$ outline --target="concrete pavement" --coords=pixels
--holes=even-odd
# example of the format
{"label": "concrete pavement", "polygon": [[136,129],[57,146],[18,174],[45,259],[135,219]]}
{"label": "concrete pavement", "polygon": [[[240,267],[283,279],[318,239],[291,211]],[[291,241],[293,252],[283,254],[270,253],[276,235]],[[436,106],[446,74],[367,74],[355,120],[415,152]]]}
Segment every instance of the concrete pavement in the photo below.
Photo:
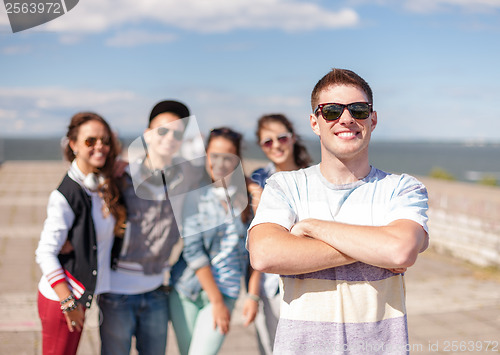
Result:
{"label": "concrete pavement", "polygon": [[[500,272],[496,270],[487,270],[475,267],[456,259],[430,252],[422,254],[416,264],[406,274],[407,303],[410,338],[409,347],[414,354],[487,354],[500,352]],[[50,191],[55,188],[68,166],[60,162],[6,162],[0,168],[0,354],[41,354],[40,324],[36,306],[37,284],[40,277],[40,270],[34,260],[34,254],[45,215],[45,208]],[[241,300],[239,300],[232,321],[232,328],[219,354],[258,354],[254,327],[244,328],[241,313]],[[98,308],[92,307],[89,312],[78,355],[99,355]],[[167,354],[178,354],[173,331],[170,331]]]}

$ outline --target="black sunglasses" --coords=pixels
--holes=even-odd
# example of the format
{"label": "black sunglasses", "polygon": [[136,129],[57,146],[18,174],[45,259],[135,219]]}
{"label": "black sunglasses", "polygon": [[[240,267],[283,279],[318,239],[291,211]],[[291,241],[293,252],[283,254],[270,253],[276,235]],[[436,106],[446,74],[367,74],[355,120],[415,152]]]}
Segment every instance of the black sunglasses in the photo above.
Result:
{"label": "black sunglasses", "polygon": [[364,102],[354,102],[356,103],[345,104],[331,103],[327,103],[319,104],[314,112],[315,116],[319,110],[326,121],[334,121],[340,118],[346,107],[351,115],[354,119],[362,120],[367,119],[370,115],[372,111],[372,104]]}
{"label": "black sunglasses", "polygon": [[270,148],[272,147],[275,140],[279,142],[277,143],[283,144],[287,144],[291,138],[292,138],[293,134],[289,132],[279,135],[275,138],[268,138],[264,140],[263,140],[259,143],[261,147],[266,148]]}
{"label": "black sunglasses", "polygon": [[99,138],[95,137],[87,137],[84,141],[85,145],[90,148],[95,146],[96,145],[98,140],[100,140],[102,145],[107,146],[111,145],[111,141],[110,137],[103,137]]}
{"label": "black sunglasses", "polygon": [[179,141],[183,139],[184,131],[170,129],[165,127],[160,127],[158,128],[157,129],[157,134],[160,136],[165,136],[170,131],[174,132],[173,133],[173,137],[177,140]]}

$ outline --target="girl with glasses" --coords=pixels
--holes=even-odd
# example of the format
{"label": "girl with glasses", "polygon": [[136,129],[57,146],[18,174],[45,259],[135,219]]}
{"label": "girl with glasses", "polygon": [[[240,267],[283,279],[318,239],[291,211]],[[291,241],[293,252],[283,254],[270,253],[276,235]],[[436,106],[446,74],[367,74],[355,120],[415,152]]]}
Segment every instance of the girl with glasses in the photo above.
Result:
{"label": "girl with glasses", "polygon": [[58,188],[50,194],[47,210],[47,216],[36,253],[36,261],[40,266],[43,274],[38,287],[38,309],[42,327],[42,342],[43,354],[76,354],[84,322],[85,310],[89,308],[95,295],[108,291],[112,247],[115,235],[120,238],[123,234],[123,226],[126,216],[125,207],[119,203],[119,191],[112,173],[115,160],[119,152],[119,146],[107,122],[100,116],[94,113],[82,112],[72,117],[66,136],[64,155],[71,164],[69,169]]}
{"label": "girl with glasses", "polygon": [[[241,278],[246,275],[249,266],[248,253],[245,247],[246,230],[251,218],[245,178],[240,164],[241,134],[225,127],[211,130],[206,147],[206,178],[203,186],[187,197],[184,207],[182,233],[184,240],[184,247],[181,258],[174,266],[171,273],[171,282],[173,286],[169,299],[172,324],[176,334],[180,354],[217,354],[229,329],[231,314],[240,292]],[[247,324],[254,320],[256,307],[253,314],[248,314]]]}
{"label": "girl with glasses", "polygon": [[[308,153],[299,136],[295,133],[293,125],[283,114],[271,114],[262,116],[258,121],[256,133],[257,141],[265,155],[270,160],[269,164],[252,172],[251,177],[252,183],[249,187],[252,192],[252,200],[254,204],[258,204],[259,199],[268,177],[278,171],[286,171],[297,170],[309,166],[312,160]],[[259,309],[255,321],[260,354],[272,354],[275,334],[279,316],[280,299],[279,290],[279,275],[262,273],[260,277],[260,296]],[[254,271],[256,275],[261,273]]]}

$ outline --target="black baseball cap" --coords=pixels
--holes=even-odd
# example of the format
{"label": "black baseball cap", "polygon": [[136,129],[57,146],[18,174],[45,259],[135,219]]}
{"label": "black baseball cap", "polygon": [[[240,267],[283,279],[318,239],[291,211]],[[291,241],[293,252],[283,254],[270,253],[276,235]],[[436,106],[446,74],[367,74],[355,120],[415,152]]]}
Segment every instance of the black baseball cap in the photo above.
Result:
{"label": "black baseball cap", "polygon": [[[157,103],[153,108],[150,115],[149,120],[149,124],[159,114],[168,112],[176,115],[180,118],[186,118],[190,116],[190,112],[186,105],[180,102],[172,100],[166,100]],[[186,126],[189,120],[184,120]]]}

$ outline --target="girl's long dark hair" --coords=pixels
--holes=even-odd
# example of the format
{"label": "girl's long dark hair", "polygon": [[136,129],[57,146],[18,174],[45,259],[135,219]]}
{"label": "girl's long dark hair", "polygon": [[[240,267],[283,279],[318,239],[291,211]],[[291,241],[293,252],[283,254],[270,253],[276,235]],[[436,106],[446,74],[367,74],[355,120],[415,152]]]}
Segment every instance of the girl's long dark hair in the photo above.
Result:
{"label": "girl's long dark hair", "polygon": [[295,164],[300,168],[304,168],[309,166],[313,161],[308,152],[299,135],[295,133],[293,125],[289,119],[285,115],[281,114],[269,114],[261,117],[258,121],[256,133],[257,141],[259,145],[261,138],[260,133],[267,123],[276,122],[280,123],[285,126],[288,132],[292,133],[295,138],[295,142],[293,148],[293,156]]}
{"label": "girl's long dark hair", "polygon": [[[123,236],[126,217],[126,210],[120,199],[120,193],[116,179],[113,175],[113,171],[116,158],[120,152],[120,144],[111,129],[108,123],[98,114],[91,112],[81,112],[74,115],[71,119],[66,136],[68,141],[76,142],[78,135],[80,126],[90,121],[97,121],[104,125],[110,138],[109,152],[103,167],[99,169],[99,173],[104,177],[105,181],[99,188],[99,192],[104,201],[106,206],[114,217],[116,221],[114,231],[116,236]],[[76,158],[75,154],[68,143],[64,148],[64,156],[70,163]],[[105,216],[107,212],[103,210]]]}

